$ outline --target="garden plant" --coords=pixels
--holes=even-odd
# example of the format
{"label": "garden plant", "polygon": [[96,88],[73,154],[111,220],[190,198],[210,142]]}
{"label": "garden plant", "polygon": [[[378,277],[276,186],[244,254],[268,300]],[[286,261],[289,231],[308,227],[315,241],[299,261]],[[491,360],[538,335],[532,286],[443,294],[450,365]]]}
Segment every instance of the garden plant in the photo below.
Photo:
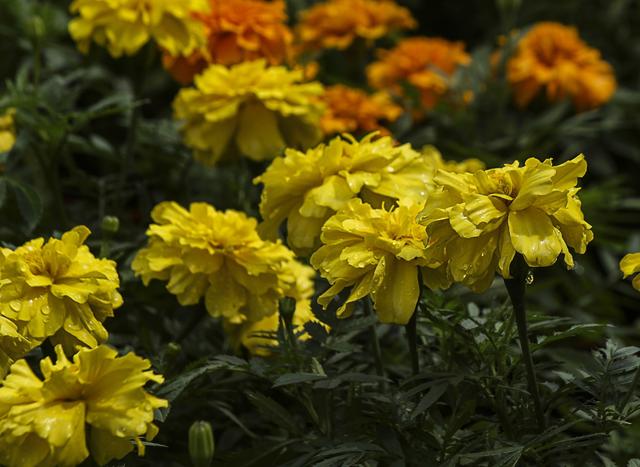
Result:
{"label": "garden plant", "polygon": [[640,25],[639,0],[0,0],[0,466],[319,466],[640,467]]}

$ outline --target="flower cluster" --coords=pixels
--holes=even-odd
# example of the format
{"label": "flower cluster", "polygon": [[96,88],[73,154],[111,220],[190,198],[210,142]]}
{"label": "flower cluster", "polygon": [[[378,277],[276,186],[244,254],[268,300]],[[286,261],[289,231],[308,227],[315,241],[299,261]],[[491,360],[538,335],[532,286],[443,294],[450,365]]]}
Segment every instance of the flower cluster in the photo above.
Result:
{"label": "flower cluster", "polygon": [[196,158],[206,164],[213,165],[222,157],[235,151],[254,160],[271,159],[280,154],[285,147],[307,147],[319,142],[321,135],[318,125],[323,110],[318,98],[324,90],[318,82],[302,83],[302,71],[291,71],[281,66],[269,67],[264,59],[251,62],[245,62],[228,68],[221,65],[212,65],[195,78],[195,87],[182,89],[174,101],[175,118],[183,122],[182,130],[185,143],[194,149]]}
{"label": "flower cluster", "polygon": [[187,56],[183,54],[167,53],[163,54],[163,63],[175,79],[183,83],[188,83],[209,64],[213,63],[228,66],[262,58],[266,59],[270,65],[278,65],[286,62],[291,58],[293,36],[287,25],[286,5],[283,0],[268,2],[261,0],[208,0],[209,6],[208,11],[194,13],[194,17],[204,25],[206,44]]}
{"label": "flower cluster", "polygon": [[297,33],[304,49],[311,49],[330,48],[345,49],[351,45],[357,37],[367,40],[374,40],[384,36],[393,31],[397,30],[414,28],[416,23],[409,11],[390,0],[329,0],[322,3],[318,3],[302,13]]}
{"label": "flower cluster", "polygon": [[403,94],[402,83],[406,81],[419,91],[422,105],[425,109],[432,109],[449,88],[449,78],[459,66],[469,64],[470,56],[465,52],[464,44],[460,42],[452,42],[439,38],[414,37],[402,40],[394,49],[379,51],[379,60],[367,67],[367,73],[369,84],[374,88],[388,90],[399,96]]}
{"label": "flower cluster", "polygon": [[82,53],[87,53],[92,41],[106,48],[113,57],[119,57],[123,55],[133,55],[152,38],[164,49],[174,55],[186,55],[204,43],[204,32],[202,26],[193,16],[193,12],[206,10],[206,0],[73,0],[69,8],[72,14],[79,15],[69,22],[69,31]]}
{"label": "flower cluster", "polygon": [[263,223],[260,227],[267,237],[275,238],[281,224],[287,220],[287,242],[296,252],[308,254],[318,247],[321,228],[328,219],[351,200],[359,195],[375,204],[385,201],[390,205],[395,200],[403,198],[419,200],[424,199],[431,172],[431,167],[427,158],[407,145],[396,145],[390,137],[376,138],[375,132],[358,141],[349,135],[335,138],[325,145],[320,145],[304,153],[293,150],[287,150],[284,157],[277,158],[261,176],[254,181],[264,184],[260,206]]}
{"label": "flower cluster", "polygon": [[435,179],[438,189],[431,193],[420,221],[426,226],[429,237],[428,254],[431,265],[445,265],[446,277],[439,279],[442,284],[453,281],[463,283],[477,291],[482,291],[491,284],[496,270],[505,278],[510,277],[510,265],[516,253],[522,254],[528,265],[533,267],[548,266],[554,263],[562,252],[566,266],[573,267],[574,263],[569,247],[582,254],[593,237],[591,227],[584,219],[578,197],[577,179],[585,175],[587,164],[582,155],[555,167],[550,158],[543,162],[530,157],[523,166],[516,162],[497,169],[458,174],[440,170]]}
{"label": "flower cluster", "polygon": [[425,249],[427,242],[426,228],[417,222],[416,217],[422,208],[421,204],[401,202],[399,206],[390,210],[374,208],[358,199],[353,199],[323,225],[321,239],[323,244],[311,257],[311,263],[332,285],[317,301],[325,306],[346,287],[351,287],[350,295],[338,309],[337,314],[342,317],[351,315],[354,302],[371,295],[380,322],[406,324],[414,312],[420,293],[418,265],[426,265]]}
{"label": "flower cluster", "polygon": [[521,39],[514,55],[507,63],[507,78],[513,88],[516,102],[521,108],[527,105],[543,90],[549,101],[556,102],[569,97],[578,110],[585,110],[600,106],[610,99],[616,88],[616,80],[611,66],[601,58],[599,51],[590,47],[581,40],[575,28],[552,22],[543,22],[536,25]]}
{"label": "flower cluster", "polygon": [[63,234],[61,239],[51,238],[45,242],[43,238],[32,240],[13,250],[6,248],[0,249],[0,315],[14,323],[18,332],[30,341],[33,348],[47,338],[51,338],[53,342],[62,344],[68,352],[80,346],[95,347],[106,340],[108,335],[102,323],[108,317],[113,316],[113,310],[122,304],[122,298],[118,292],[119,280],[115,263],[110,260],[95,258],[84,243],[90,232],[85,226],[79,226]]}
{"label": "flower cluster", "polygon": [[399,118],[402,112],[402,108],[394,103],[388,93],[380,92],[370,95],[361,90],[341,85],[335,85],[326,88],[323,97],[326,109],[320,121],[320,125],[326,136],[338,133],[348,133],[380,131],[381,135],[390,133],[381,125],[382,121],[392,122]]}
{"label": "flower cluster", "polygon": [[106,346],[82,350],[75,354],[72,361],[68,360],[60,346],[56,347],[57,360],[54,364],[48,356],[40,362],[41,378],[32,371],[26,360],[20,360],[13,364],[0,389],[0,463],[9,467],[71,465],[78,465],[91,455],[98,464],[103,465],[114,459],[120,459],[137,447],[139,455],[144,455],[144,446],[140,438],[153,439],[159,430],[153,423],[155,409],[167,406],[167,401],[152,396],[143,388],[147,382],[162,383],[163,377],[150,371],[150,362],[133,354],[118,357],[116,351]]}
{"label": "flower cluster", "polygon": [[278,312],[278,301],[285,296],[298,296],[297,277],[300,272],[292,265],[295,261],[293,253],[281,243],[261,240],[256,230],[256,221],[237,211],[217,211],[207,203],[192,203],[188,211],[174,202],[162,202],[151,211],[154,222],[148,229],[149,243],[147,247],[139,251],[132,265],[134,271],[146,284],[153,279],[167,281],[167,290],[176,296],[181,305],[194,305],[204,297],[206,307],[211,316],[224,318],[229,324],[239,324],[249,321],[256,321]]}
{"label": "flower cluster", "polygon": [[[633,274],[640,273],[640,253],[629,253],[623,258],[620,263],[620,267],[625,279]],[[640,274],[637,274],[633,279],[632,284],[635,289],[640,290]]]}
{"label": "flower cluster", "polygon": [[14,121],[15,111],[13,107],[0,114],[0,153],[4,153],[10,151],[14,146],[16,139],[15,125]]}

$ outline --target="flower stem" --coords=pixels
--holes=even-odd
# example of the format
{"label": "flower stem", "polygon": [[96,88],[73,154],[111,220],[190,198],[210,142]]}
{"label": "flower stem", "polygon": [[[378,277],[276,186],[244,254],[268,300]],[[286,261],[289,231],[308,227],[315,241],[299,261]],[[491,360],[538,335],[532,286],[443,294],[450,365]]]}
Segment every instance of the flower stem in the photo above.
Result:
{"label": "flower stem", "polygon": [[[385,376],[384,368],[382,360],[380,343],[377,335],[375,323],[370,326],[370,334],[371,344],[373,348],[376,370],[378,376],[383,377]],[[369,316],[373,315],[371,300],[368,296],[363,300],[364,304],[364,310],[366,315]]]}
{"label": "flower stem", "polygon": [[525,294],[526,280],[528,272],[528,268],[523,256],[517,253],[511,266],[512,279],[504,279],[507,290],[512,303],[519,336],[519,339],[526,371],[529,392],[530,392],[533,398],[535,414],[540,430],[544,430],[545,425],[545,421],[536,378],[531,351],[529,345],[527,322],[525,303]]}
{"label": "flower stem", "polygon": [[418,300],[415,311],[408,322],[405,327],[407,338],[410,356],[411,357],[412,373],[414,375],[418,375],[420,368],[419,361],[419,357],[417,343],[417,317],[419,306],[419,300]]}

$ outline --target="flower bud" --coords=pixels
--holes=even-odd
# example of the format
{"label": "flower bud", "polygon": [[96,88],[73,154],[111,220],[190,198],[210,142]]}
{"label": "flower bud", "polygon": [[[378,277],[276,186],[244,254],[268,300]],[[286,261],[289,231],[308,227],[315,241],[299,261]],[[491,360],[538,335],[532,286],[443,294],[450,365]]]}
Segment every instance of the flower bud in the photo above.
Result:
{"label": "flower bud", "polygon": [[45,34],[46,28],[45,24],[42,18],[38,16],[34,16],[30,21],[29,25],[31,34],[32,34],[34,39],[39,40],[43,38]]}
{"label": "flower bud", "polygon": [[288,326],[292,321],[295,310],[296,304],[296,300],[291,297],[285,297],[280,300],[279,304],[279,308],[280,314],[284,319]]}
{"label": "flower bud", "polygon": [[102,231],[113,234],[117,233],[119,229],[119,219],[115,216],[110,216],[108,215],[103,217],[102,221],[101,226]]}
{"label": "flower bud", "polygon": [[215,449],[213,433],[210,423],[205,421],[196,421],[191,426],[189,430],[188,446],[190,457],[194,467],[209,467],[213,458]]}

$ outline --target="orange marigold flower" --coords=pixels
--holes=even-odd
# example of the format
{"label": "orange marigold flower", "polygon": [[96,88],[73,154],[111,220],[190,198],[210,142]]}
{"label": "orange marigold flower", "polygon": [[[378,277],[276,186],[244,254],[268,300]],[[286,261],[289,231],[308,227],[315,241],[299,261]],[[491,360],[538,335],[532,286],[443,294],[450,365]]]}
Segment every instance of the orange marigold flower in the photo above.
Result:
{"label": "orange marigold flower", "polygon": [[372,63],[367,69],[368,80],[371,86],[378,89],[387,89],[397,94],[402,94],[401,82],[406,81],[415,87],[420,91],[421,103],[427,109],[433,108],[441,96],[445,94],[449,86],[448,77],[453,74],[459,65],[464,65],[470,63],[470,57],[465,51],[465,45],[461,42],[453,42],[440,38],[414,37],[403,40],[394,48],[390,50],[380,50],[379,55],[379,61]]}
{"label": "orange marigold flower", "polygon": [[381,92],[370,95],[361,90],[341,85],[336,85],[326,88],[323,98],[326,108],[325,112],[320,121],[321,128],[325,134],[366,132],[367,133],[378,130],[383,134],[389,134],[388,130],[381,126],[380,121],[385,120],[391,122],[396,120],[402,114],[402,108],[395,104],[387,93]]}
{"label": "orange marigold flower", "polygon": [[521,107],[528,105],[539,92],[544,89],[548,100],[554,102],[570,97],[578,111],[596,108],[608,101],[614,93],[617,85],[612,67],[602,59],[599,51],[589,46],[581,40],[575,28],[552,22],[542,22],[534,26],[521,40],[514,55],[507,64],[507,78],[514,90],[516,104]]}
{"label": "orange marigold flower", "polygon": [[407,9],[399,6],[393,0],[330,0],[316,5],[301,14],[301,20],[297,30],[298,35],[304,49],[334,48],[347,49],[357,37],[369,40],[374,40],[384,36],[395,30],[416,28],[416,22]]}
{"label": "orange marigold flower", "polygon": [[188,83],[209,64],[213,63],[227,66],[263,58],[271,65],[278,65],[290,60],[292,52],[292,33],[286,24],[287,20],[286,7],[284,0],[269,2],[261,0],[208,0],[210,4],[210,11],[194,13],[194,17],[204,25],[206,37],[206,46],[187,57],[164,54],[163,64],[176,80],[183,83]]}

